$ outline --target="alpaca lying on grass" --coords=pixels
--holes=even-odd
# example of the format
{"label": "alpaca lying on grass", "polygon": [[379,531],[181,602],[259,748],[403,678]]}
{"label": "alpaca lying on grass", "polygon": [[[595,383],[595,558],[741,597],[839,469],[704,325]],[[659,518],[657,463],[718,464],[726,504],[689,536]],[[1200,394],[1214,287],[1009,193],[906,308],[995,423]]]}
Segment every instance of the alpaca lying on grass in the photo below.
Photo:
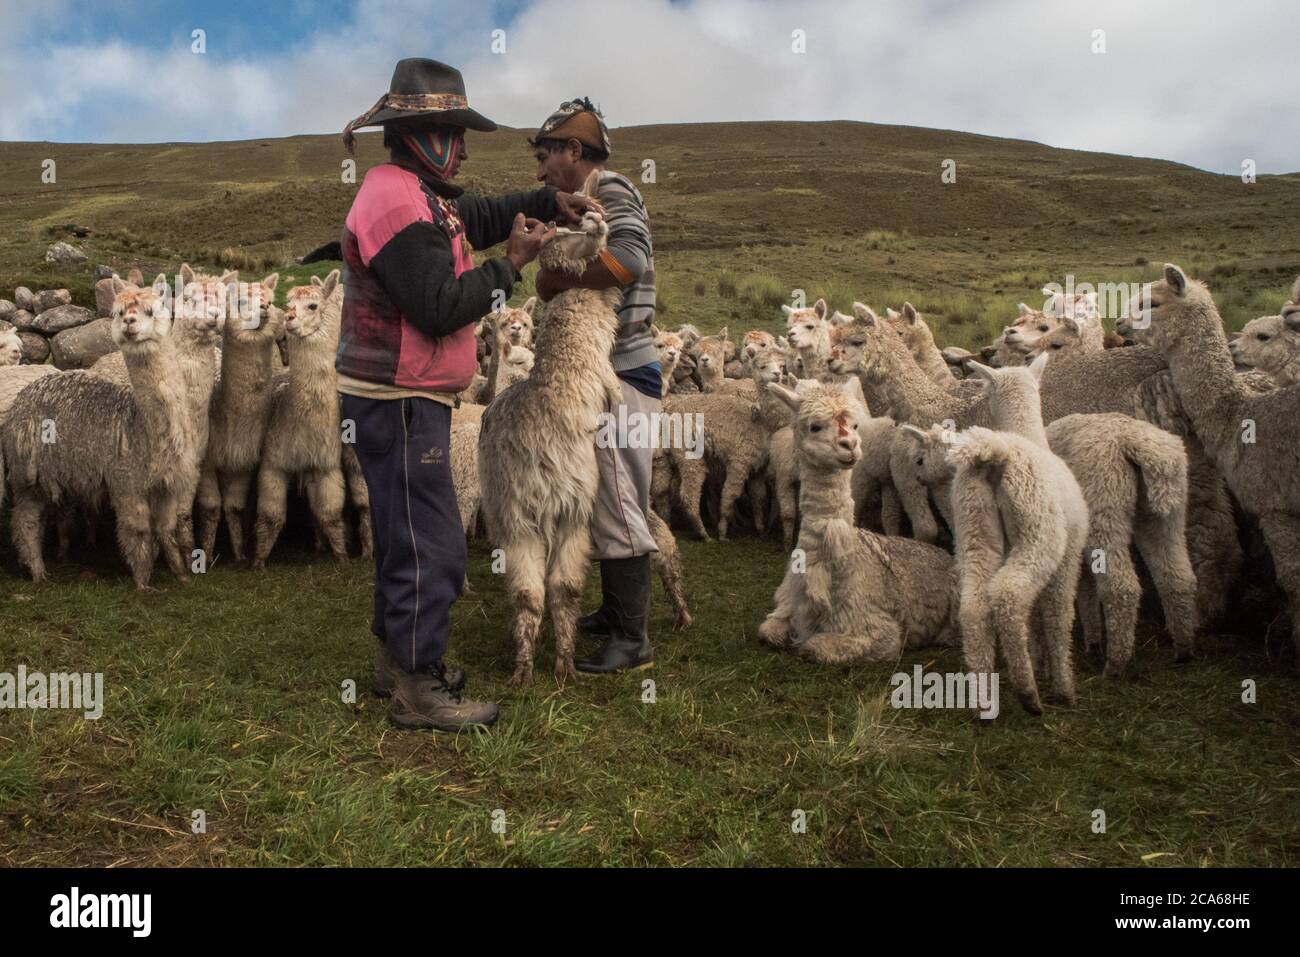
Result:
{"label": "alpaca lying on grass", "polygon": [[304,487],[315,524],[336,559],[343,562],[348,558],[342,511],[347,492],[342,471],[340,409],[334,360],[338,345],[342,300],[338,270],[334,270],[323,280],[314,275],[310,284],[291,289],[287,298],[285,316],[289,361],[288,375],[274,391],[258,475],[254,568],[262,569],[285,523],[289,480],[296,476]]}
{"label": "alpaca lying on grass", "polygon": [[1288,595],[1292,621],[1292,635],[1300,665],[1300,391],[1293,387],[1258,394],[1241,382],[1235,371],[1221,319],[1209,291],[1202,283],[1188,279],[1176,265],[1166,264],[1162,280],[1147,284],[1131,303],[1128,319],[1120,319],[1121,332],[1158,350],[1167,360],[1174,387],[1195,431],[1243,507],[1258,519],[1273,560],[1278,580]]}
{"label": "alpaca lying on grass", "polygon": [[[608,359],[617,331],[616,307],[620,290],[572,288],[551,299],[537,329],[533,375],[498,396],[482,415],[479,464],[483,515],[490,540],[504,551],[507,587],[515,612],[516,667],[510,682],[517,685],[532,680],[534,655],[545,604],[549,601],[556,646],[555,675],[561,680],[574,676],[575,623],[590,556],[590,524],[598,483],[594,435],[602,409],[621,400],[621,386]],[[577,229],[560,228],[538,257],[542,268],[578,274],[604,250],[609,228],[600,214],[587,211]],[[591,196],[597,179],[593,172],[581,193]]]}
{"label": "alpaca lying on grass", "polygon": [[278,272],[241,289],[236,315],[227,320],[223,334],[220,381],[213,395],[209,441],[198,488],[199,545],[209,557],[214,555],[219,522],[224,512],[234,560],[241,561],[245,558],[245,524],[249,495],[260,463],[262,447],[271,413],[275,344],[283,330],[284,314],[271,303],[279,278]]}
{"label": "alpaca lying on grass", "polygon": [[138,588],[147,589],[159,548],[176,577],[183,582],[189,577],[176,542],[177,507],[197,458],[195,432],[165,296],[166,276],[159,274],[153,287],[138,290],[115,278],[110,331],[122,352],[131,378],[131,386],[116,385],[82,370],[48,375],[31,384],[18,395],[0,431],[0,458],[8,463],[13,494],[12,534],[20,562],[37,582],[46,580],[43,558],[44,512],[47,506],[97,508],[105,492],[116,515],[119,546]]}
{"label": "alpaca lying on grass", "polygon": [[795,442],[801,473],[799,547],[804,565],[793,559],[776,594],[776,606],[757,630],[761,639],[777,648],[792,648],[808,660],[825,664],[895,661],[905,647],[957,643],[954,613],[955,580],[951,556],[940,549],[909,539],[882,536],[854,526],[850,482],[851,470],[861,454],[857,428],[867,415],[859,381],[853,377],[843,384],[816,386],[801,395],[774,382],[765,386],[796,411]]}
{"label": "alpaca lying on grass", "polygon": [[1196,625],[1196,582],[1187,553],[1185,524],[1188,495],[1186,454],[1181,439],[1150,424],[1119,413],[1077,414],[1059,419],[1043,429],[1038,383],[1048,359],[1043,357],[1024,367],[996,370],[976,364],[971,369],[986,380],[990,413],[997,429],[1013,432],[1049,448],[1069,466],[1079,484],[1088,507],[1089,529],[1078,603],[1088,649],[1101,648],[1103,632],[1097,601],[1105,618],[1106,677],[1119,677],[1133,657],[1142,586],[1130,553],[1136,544],[1156,586],[1175,647],[1177,661],[1191,659]]}

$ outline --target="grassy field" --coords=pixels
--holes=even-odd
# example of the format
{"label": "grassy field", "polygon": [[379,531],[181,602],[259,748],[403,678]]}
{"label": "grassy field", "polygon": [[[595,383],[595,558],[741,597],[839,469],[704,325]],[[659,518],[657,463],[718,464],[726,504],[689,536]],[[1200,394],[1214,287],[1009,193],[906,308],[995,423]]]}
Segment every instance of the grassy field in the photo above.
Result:
{"label": "grassy field", "polygon": [[[906,654],[899,665],[826,670],[771,651],[754,638],[786,562],[778,542],[745,535],[728,544],[681,541],[695,627],[676,634],[657,583],[652,627],[659,658],[653,671],[555,686],[544,638],[535,686],[513,691],[508,604],[482,541],[471,545],[473,591],[457,605],[452,658],[469,669],[472,694],[501,701],[503,720],[489,735],[456,737],[394,731],[370,690],[370,568],[311,554],[299,529],[262,575],[218,561],[186,588],[157,571],[158,592],[138,596],[111,548],[51,568],[53,583],[38,588],[19,577],[5,529],[0,529],[0,670],[103,671],[107,702],[97,722],[66,711],[0,711],[0,864],[1148,865],[1280,865],[1300,863],[1300,700],[1282,635],[1205,636],[1197,663],[1175,667],[1167,637],[1144,625],[1132,678],[1112,684],[1081,658],[1079,706],[1029,718],[1008,696],[992,727],[961,714],[891,709],[889,675],[916,665],[957,671],[959,654]],[[781,304],[796,287],[845,311],[858,298],[880,309],[910,299],[933,320],[941,343],[981,344],[1048,280],[1117,282],[1148,277],[1166,259],[1211,282],[1230,327],[1277,310],[1300,266],[1300,176],[1266,177],[1252,185],[1165,162],[1069,151],[960,133],[844,123],[642,127],[614,131],[615,167],[634,172],[652,158],[657,182],[642,186],[652,213],[664,323],[778,329]],[[339,182],[342,148],[329,136],[240,143],[104,147],[0,143],[0,287],[66,285],[88,303],[89,277],[41,264],[45,245],[83,225],[91,261],[172,271],[181,259],[303,278],[332,266],[294,267],[291,259],[337,236],[354,187]],[[465,179],[470,189],[524,189],[531,179],[522,131],[472,137]],[[377,138],[362,136],[361,170],[379,160]],[[940,184],[942,159],[958,161],[958,183]],[[44,157],[57,159],[57,184],[39,182]],[[1243,680],[1257,682],[1257,704],[1241,702]],[[192,811],[206,812],[207,833],[191,833]],[[1095,809],[1106,812],[1106,832],[1093,833]],[[806,833],[791,830],[795,811],[806,812]],[[357,682],[356,703],[342,700],[347,680]]]}

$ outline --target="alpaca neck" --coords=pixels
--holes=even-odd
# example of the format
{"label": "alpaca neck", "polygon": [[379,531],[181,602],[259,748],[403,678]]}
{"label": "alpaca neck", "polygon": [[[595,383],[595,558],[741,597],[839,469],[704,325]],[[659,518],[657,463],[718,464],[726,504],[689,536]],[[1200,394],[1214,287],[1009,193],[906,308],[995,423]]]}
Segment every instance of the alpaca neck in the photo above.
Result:
{"label": "alpaca neck", "polygon": [[148,441],[151,470],[164,470],[186,446],[188,433],[185,427],[189,407],[184,386],[184,379],[174,340],[168,337],[145,344],[143,348],[123,349],[123,357],[131,383],[133,397],[143,432]]}
{"label": "alpaca neck", "polygon": [[337,411],[337,378],[334,362],[338,338],[326,322],[322,322],[321,326],[314,334],[304,337],[290,334],[287,340],[289,353],[288,388],[293,405],[302,409]]}
{"label": "alpaca neck", "polygon": [[805,529],[814,538],[819,539],[824,535],[827,523],[837,520],[852,524],[854,515],[851,487],[852,469],[840,468],[829,470],[817,468],[800,456],[800,491],[799,495],[801,543]]}
{"label": "alpaca neck", "polygon": [[878,374],[873,384],[878,391],[883,393],[897,420],[926,428],[942,418],[947,409],[945,400],[948,394],[922,371],[910,354],[900,345],[899,349],[887,347],[881,350],[877,364]]}
{"label": "alpaca neck", "polygon": [[1165,357],[1180,401],[1198,437],[1215,454],[1230,453],[1239,448],[1243,407],[1248,397],[1246,388],[1238,379],[1219,315],[1212,305],[1188,303],[1181,312],[1166,319],[1188,330],[1167,351]]}
{"label": "alpaca neck", "polygon": [[1024,389],[1011,396],[999,395],[986,401],[992,428],[1016,434],[1044,448],[1050,448],[1042,419],[1041,402],[1037,389]]}
{"label": "alpaca neck", "polygon": [[535,336],[534,366],[527,381],[535,386],[533,396],[543,405],[562,408],[574,402],[598,409],[603,406],[609,388],[616,383],[609,357],[615,341],[617,318],[613,310],[621,291],[616,288],[607,290],[575,288],[560,293],[552,300]]}
{"label": "alpaca neck", "polygon": [[246,402],[248,395],[264,391],[269,385],[273,371],[273,351],[275,347],[274,335],[268,332],[251,341],[227,335],[223,343],[221,363],[222,378],[221,405],[231,405]]}
{"label": "alpaca neck", "polygon": [[792,418],[791,409],[784,401],[767,389],[761,381],[755,380],[759,391],[759,401],[758,406],[761,423],[769,436],[791,424]]}

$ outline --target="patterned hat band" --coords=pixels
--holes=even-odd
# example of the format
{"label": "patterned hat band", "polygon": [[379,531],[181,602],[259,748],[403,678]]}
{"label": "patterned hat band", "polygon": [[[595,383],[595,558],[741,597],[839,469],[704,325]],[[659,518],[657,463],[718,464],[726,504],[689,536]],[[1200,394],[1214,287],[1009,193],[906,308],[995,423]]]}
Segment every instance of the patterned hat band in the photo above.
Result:
{"label": "patterned hat band", "polygon": [[343,134],[343,142],[349,153],[353,152],[355,140],[354,131],[369,125],[372,118],[384,109],[437,112],[451,110],[462,110],[468,108],[467,96],[451,93],[436,93],[408,94],[386,93],[367,111],[346,125]]}

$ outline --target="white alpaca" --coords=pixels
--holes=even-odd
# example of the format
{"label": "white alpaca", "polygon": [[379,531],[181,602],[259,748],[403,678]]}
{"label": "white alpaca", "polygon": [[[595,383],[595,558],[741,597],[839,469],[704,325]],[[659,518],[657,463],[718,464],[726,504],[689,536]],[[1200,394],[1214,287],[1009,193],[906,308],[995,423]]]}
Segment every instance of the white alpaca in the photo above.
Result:
{"label": "white alpaca", "polygon": [[[607,404],[621,400],[621,388],[609,360],[617,329],[618,288],[599,290],[575,288],[561,292],[548,304],[536,334],[535,366],[530,377],[498,396],[482,415],[479,451],[479,468],[483,515],[490,540],[504,551],[507,587],[515,612],[516,668],[510,682],[517,685],[532,680],[534,655],[545,604],[549,601],[556,646],[555,672],[560,681],[574,675],[575,624],[590,554],[590,527],[598,480],[594,438],[600,414]],[[577,229],[560,228],[538,258],[543,268],[580,274],[605,246],[609,228],[600,214],[588,211]],[[591,196],[597,179],[593,173],[582,192]]]}
{"label": "white alpaca", "polygon": [[19,365],[22,359],[23,353],[22,341],[15,329],[10,328],[0,332],[0,367],[13,366]]}
{"label": "white alpaca", "polygon": [[905,647],[956,643],[953,603],[956,582],[951,557],[938,548],[908,539],[887,537],[854,527],[850,474],[861,453],[857,428],[867,415],[859,381],[853,377],[843,384],[816,386],[802,395],[773,382],[766,387],[796,411],[795,442],[801,473],[799,550],[776,593],[776,606],[759,628],[759,638],[778,648],[793,647],[803,658],[825,664],[895,661]]}
{"label": "white alpaca", "polygon": [[887,317],[891,325],[900,335],[922,371],[939,385],[950,387],[955,381],[950,368],[936,344],[932,333],[924,319],[910,302],[905,302],[901,313],[887,310]]}
{"label": "white alpaca", "polygon": [[828,372],[827,364],[831,342],[831,326],[828,315],[828,306],[824,299],[818,299],[812,307],[794,308],[785,305],[781,307],[786,316],[787,324],[787,338],[791,347],[797,351],[802,361],[802,369],[798,374],[800,378],[820,378]]}

